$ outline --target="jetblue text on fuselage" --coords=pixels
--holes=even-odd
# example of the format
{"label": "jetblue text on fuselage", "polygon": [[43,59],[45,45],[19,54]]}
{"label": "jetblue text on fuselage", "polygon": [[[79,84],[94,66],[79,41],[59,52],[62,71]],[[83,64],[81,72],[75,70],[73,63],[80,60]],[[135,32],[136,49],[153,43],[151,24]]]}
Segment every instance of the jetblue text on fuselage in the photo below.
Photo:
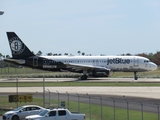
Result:
{"label": "jetblue text on fuselage", "polygon": [[107,61],[107,65],[112,64],[130,64],[130,59],[126,59],[118,58],[114,58],[112,59],[108,59]]}

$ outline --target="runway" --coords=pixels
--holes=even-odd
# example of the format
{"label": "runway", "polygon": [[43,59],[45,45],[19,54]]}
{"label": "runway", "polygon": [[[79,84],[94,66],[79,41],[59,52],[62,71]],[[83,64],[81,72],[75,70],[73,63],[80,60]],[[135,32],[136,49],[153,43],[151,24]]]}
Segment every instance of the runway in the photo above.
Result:
{"label": "runway", "polygon": [[[96,86],[92,87],[79,87],[75,86],[77,87],[46,87],[44,88],[50,90],[50,92],[55,92],[57,91],[61,93],[67,93],[65,92],[71,93],[75,93],[84,94],[89,93],[87,94],[105,95],[110,95],[125,96],[138,97],[149,98],[160,99],[160,87],[143,87],[139,86],[133,87],[118,87],[114,86],[100,87]],[[154,82],[159,83],[160,81],[160,79],[146,79],[138,78],[140,79],[136,81],[131,78],[104,78],[102,79],[91,79],[83,81],[78,81],[79,82],[118,82]],[[43,92],[43,88],[41,87],[18,87],[18,92],[21,93],[41,93]],[[45,78],[46,83],[47,82],[50,81],[54,82],[69,81],[77,81],[75,78]],[[0,89],[0,93],[7,93],[9,92],[14,93],[16,92],[16,88],[14,87],[1,87]],[[40,82],[38,81],[43,81],[43,78],[18,78],[18,81],[21,82],[27,82],[25,81],[31,82],[35,81]],[[11,78],[13,79],[0,79],[0,82],[16,82],[16,78]]]}

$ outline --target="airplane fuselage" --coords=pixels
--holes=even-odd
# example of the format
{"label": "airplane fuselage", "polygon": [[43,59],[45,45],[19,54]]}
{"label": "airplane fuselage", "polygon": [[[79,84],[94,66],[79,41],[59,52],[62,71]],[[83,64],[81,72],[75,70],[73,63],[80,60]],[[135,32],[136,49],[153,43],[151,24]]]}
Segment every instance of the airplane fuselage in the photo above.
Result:
{"label": "airplane fuselage", "polygon": [[[113,71],[133,72],[143,72],[152,70],[156,69],[156,65],[148,60],[148,59],[143,57],[137,56],[43,56],[37,57],[39,56],[33,56],[22,60],[26,62],[21,63],[21,65],[27,66],[32,68],[36,68],[45,70],[54,71],[61,71],[66,70],[74,72],[80,72],[70,68],[71,67],[67,67],[68,64],[86,65],[93,66],[98,66],[105,67]],[[15,61],[11,63],[16,63],[16,61]]]}
{"label": "airplane fuselage", "polygon": [[34,55],[18,36],[13,32],[7,32],[8,39],[12,55],[12,58],[8,59],[5,59],[5,61],[19,65],[25,66],[33,68],[51,71],[69,71],[73,72],[82,73],[81,79],[86,80],[88,75],[95,77],[108,77],[110,73],[110,71],[117,71],[130,72],[134,72],[134,79],[136,80],[139,78],[136,76],[136,72],[142,72],[149,71],[157,69],[157,65],[152,62],[148,59],[144,57],[136,56],[38,56]]}

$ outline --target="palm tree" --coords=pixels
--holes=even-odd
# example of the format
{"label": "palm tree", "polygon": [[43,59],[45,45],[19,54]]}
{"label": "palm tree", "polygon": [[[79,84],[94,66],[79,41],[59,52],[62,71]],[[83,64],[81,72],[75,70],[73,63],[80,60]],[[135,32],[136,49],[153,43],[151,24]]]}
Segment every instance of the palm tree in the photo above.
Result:
{"label": "palm tree", "polygon": [[78,56],[80,56],[81,51],[76,52],[80,55]]}

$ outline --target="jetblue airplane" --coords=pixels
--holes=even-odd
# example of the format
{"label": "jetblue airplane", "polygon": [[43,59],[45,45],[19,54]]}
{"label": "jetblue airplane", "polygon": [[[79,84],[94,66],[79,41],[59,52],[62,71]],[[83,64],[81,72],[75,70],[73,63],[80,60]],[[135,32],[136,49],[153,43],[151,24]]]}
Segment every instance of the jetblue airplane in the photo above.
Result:
{"label": "jetblue airplane", "polygon": [[138,72],[142,72],[155,70],[157,69],[157,65],[152,62],[148,59],[144,57],[136,56],[37,56],[32,53],[28,48],[14,32],[7,32],[7,34],[11,51],[12,55],[12,58],[7,59],[9,58],[3,60],[11,63],[32,68],[44,70],[53,71],[67,71],[79,73],[82,73],[82,76],[79,78],[82,80],[86,80],[88,76],[97,77],[107,77],[109,76],[111,71],[116,72],[120,71],[127,72],[133,72],[134,74],[134,79],[137,80],[138,78],[136,74]]}

